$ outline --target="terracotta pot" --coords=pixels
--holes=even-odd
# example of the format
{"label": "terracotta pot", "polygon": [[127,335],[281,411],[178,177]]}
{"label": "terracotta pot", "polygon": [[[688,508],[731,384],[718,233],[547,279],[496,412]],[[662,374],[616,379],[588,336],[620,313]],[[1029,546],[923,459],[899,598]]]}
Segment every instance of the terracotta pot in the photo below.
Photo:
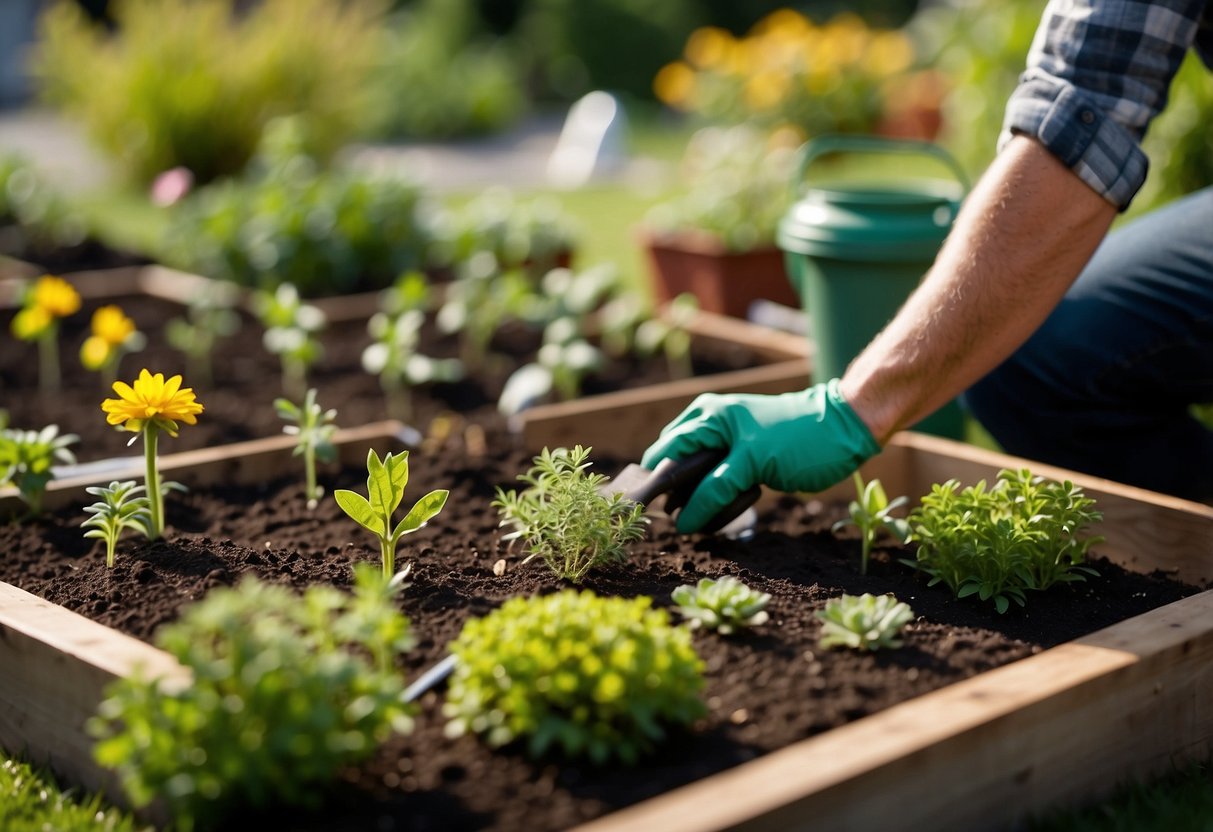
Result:
{"label": "terracotta pot", "polygon": [[651,282],[656,303],[664,303],[683,292],[690,292],[698,298],[701,309],[745,319],[752,301],[763,299],[794,307],[801,305],[785,270],[783,252],[774,246],[742,252],[729,252],[720,241],[712,236],[690,232],[658,235],[641,230],[639,238],[649,257]]}

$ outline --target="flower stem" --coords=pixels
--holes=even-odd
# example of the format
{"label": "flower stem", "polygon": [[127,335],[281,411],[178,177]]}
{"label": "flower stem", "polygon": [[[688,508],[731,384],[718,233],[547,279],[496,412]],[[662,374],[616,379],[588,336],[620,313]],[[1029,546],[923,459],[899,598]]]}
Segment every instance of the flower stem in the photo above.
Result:
{"label": "flower stem", "polygon": [[384,537],[380,539],[381,545],[381,553],[384,577],[389,580],[394,576],[395,547],[390,538]]}
{"label": "flower stem", "polygon": [[39,379],[42,392],[47,393],[57,392],[60,388],[60,378],[57,337],[59,329],[53,325],[49,330],[38,339],[39,351]]}
{"label": "flower stem", "polygon": [[144,436],[146,471],[145,489],[149,503],[151,521],[149,531],[149,540],[155,540],[162,536],[164,529],[163,502],[157,464],[157,450],[158,430],[156,426],[149,422],[144,428]]}
{"label": "flower stem", "polygon": [[305,444],[304,456],[306,473],[306,499],[308,508],[313,509],[317,506],[319,497],[317,490],[317,482],[315,454],[315,444],[310,441]]}

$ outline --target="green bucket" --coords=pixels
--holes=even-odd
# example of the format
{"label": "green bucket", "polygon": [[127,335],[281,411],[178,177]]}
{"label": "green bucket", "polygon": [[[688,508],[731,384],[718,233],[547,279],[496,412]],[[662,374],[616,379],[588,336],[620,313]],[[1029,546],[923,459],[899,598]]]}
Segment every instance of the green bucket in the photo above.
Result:
{"label": "green bucket", "polygon": [[[894,315],[930,267],[955,218],[968,187],[967,177],[953,157],[932,143],[867,136],[821,136],[804,145],[794,182],[797,198],[781,220],[776,240],[783,251],[788,275],[808,313],[816,348],[815,375],[820,379],[837,377]],[[953,178],[945,180],[910,177],[893,181],[862,181],[809,185],[807,178],[811,164],[829,154],[909,154],[930,157],[945,164]],[[916,425],[914,429],[952,438],[961,438],[965,423],[958,404],[953,401]]]}

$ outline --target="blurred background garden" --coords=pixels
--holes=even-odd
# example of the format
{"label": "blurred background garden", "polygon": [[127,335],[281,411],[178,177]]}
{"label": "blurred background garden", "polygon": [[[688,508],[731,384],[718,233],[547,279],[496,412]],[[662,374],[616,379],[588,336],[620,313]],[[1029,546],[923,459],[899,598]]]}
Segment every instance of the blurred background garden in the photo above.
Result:
{"label": "blurred background garden", "polygon": [[[871,0],[865,4],[761,0],[176,0],[0,0],[0,254],[53,272],[150,261],[264,290],[289,281],[310,297],[383,289],[409,271],[456,272],[490,255],[498,268],[613,263],[620,280],[645,304],[656,298],[640,230],[666,234],[689,231],[727,253],[774,248],[777,224],[796,195],[796,149],[823,134],[873,134],[937,142],[975,179],[993,157],[1004,105],[1022,67],[1045,0]],[[1191,55],[1173,86],[1170,107],[1149,132],[1150,176],[1128,217],[1213,183],[1213,86]],[[1208,828],[1211,800],[1203,770],[1183,776],[1183,792],[1135,792],[1126,799],[1171,828]],[[847,174],[881,177],[904,170],[903,160],[864,160]],[[1093,817],[1130,815],[1108,805]]]}

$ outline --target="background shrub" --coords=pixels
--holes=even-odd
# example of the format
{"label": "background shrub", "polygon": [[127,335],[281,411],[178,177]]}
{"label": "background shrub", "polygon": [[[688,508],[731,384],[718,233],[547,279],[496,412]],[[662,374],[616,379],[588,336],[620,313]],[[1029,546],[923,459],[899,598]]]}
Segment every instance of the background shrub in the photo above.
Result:
{"label": "background shrub", "polygon": [[240,171],[254,153],[264,124],[276,116],[300,114],[309,121],[310,152],[324,157],[365,126],[369,101],[363,90],[379,49],[381,6],[376,0],[263,0],[236,16],[232,0],[130,0],[112,3],[108,13],[118,24],[114,33],[90,22],[74,3],[63,1],[51,7],[41,20],[35,67],[45,98],[82,122],[91,138],[136,182],[147,182],[161,171],[184,165],[202,182]]}

